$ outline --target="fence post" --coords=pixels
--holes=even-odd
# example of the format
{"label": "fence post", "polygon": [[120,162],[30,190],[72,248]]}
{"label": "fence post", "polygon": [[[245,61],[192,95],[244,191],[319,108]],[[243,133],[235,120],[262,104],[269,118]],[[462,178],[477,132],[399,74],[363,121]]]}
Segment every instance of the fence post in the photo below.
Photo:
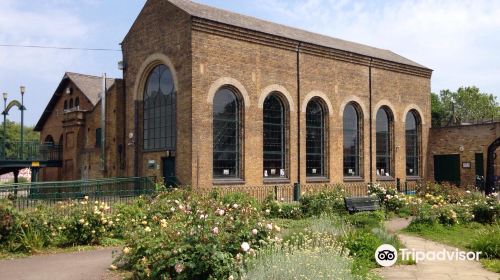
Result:
{"label": "fence post", "polygon": [[278,199],[278,187],[276,186],[274,186],[274,200],[277,201]]}
{"label": "fence post", "polygon": [[408,182],[406,181],[404,182],[405,194],[408,195]]}
{"label": "fence post", "polygon": [[401,183],[400,178],[397,178],[396,181],[396,187],[398,192],[401,192]]}
{"label": "fence post", "polygon": [[299,201],[301,197],[301,187],[300,183],[294,183],[294,187],[293,198],[294,201]]}

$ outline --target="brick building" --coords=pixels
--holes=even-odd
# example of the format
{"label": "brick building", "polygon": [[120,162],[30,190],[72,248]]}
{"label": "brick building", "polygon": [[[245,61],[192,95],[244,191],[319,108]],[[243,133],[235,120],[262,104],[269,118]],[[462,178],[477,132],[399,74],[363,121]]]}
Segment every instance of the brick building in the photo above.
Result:
{"label": "brick building", "polygon": [[[99,94],[81,89],[70,73],[66,75],[37,126],[43,141],[48,134],[64,143],[64,167],[60,170],[46,170],[42,175],[43,180],[111,176],[145,176],[152,175],[196,187],[210,187],[214,185],[260,185],[267,184],[361,182],[395,180],[414,180],[426,177],[427,146],[430,123],[430,81],[432,70],[392,52],[304,31],[182,0],[148,0],[122,43],[123,57],[123,80],[111,80],[106,105],[106,173],[96,169],[98,150],[94,145],[94,130],[99,128]],[[76,110],[63,111],[67,88],[73,88],[74,94],[87,101],[86,106]]]}
{"label": "brick building", "polygon": [[430,145],[429,154],[427,180],[434,181],[448,181],[463,185],[475,185],[477,176],[489,179],[492,186],[496,176],[500,176],[500,163],[495,153],[497,148],[500,144],[500,122],[495,122],[491,123],[474,124],[445,127],[430,128],[429,147]]}

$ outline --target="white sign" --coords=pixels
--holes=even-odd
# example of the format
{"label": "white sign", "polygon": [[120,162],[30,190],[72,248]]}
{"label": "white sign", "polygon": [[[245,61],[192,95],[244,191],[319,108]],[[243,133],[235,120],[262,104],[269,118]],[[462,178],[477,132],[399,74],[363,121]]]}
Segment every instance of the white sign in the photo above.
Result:
{"label": "white sign", "polygon": [[271,175],[275,175],[276,173],[276,169],[271,169]]}
{"label": "white sign", "polygon": [[223,175],[230,175],[230,170],[228,169],[224,169],[223,171]]}
{"label": "white sign", "polygon": [[264,170],[264,177],[268,177],[268,171],[266,170]]}
{"label": "white sign", "polygon": [[286,175],[285,174],[285,170],[284,169],[280,169],[280,177],[285,177]]}
{"label": "white sign", "polygon": [[316,174],[317,173],[317,169],[312,169],[312,174]]}

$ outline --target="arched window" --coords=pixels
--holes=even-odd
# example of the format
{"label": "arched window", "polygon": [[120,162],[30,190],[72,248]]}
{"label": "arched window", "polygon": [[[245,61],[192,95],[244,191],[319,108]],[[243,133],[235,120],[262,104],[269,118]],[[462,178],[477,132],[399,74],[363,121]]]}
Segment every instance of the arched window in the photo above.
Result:
{"label": "arched window", "polygon": [[77,107],[79,106],[79,97],[76,97],[75,102],[74,106],[75,104],[75,107]]}
{"label": "arched window", "polygon": [[326,110],[320,99],[312,99],[308,104],[306,110],[306,175],[309,177],[326,177],[326,140],[327,136],[326,129]]}
{"label": "arched window", "polygon": [[277,93],[272,93],[265,99],[263,107],[263,156],[264,178],[274,178],[279,177],[283,178],[287,177],[288,172],[287,167],[287,141],[286,137],[287,125],[285,106]]}
{"label": "arched window", "polygon": [[376,117],[376,162],[377,176],[384,177],[391,177],[393,174],[392,164],[393,144],[392,133],[393,135],[393,119],[392,114],[387,107],[383,107],[378,110]]}
{"label": "arched window", "polygon": [[343,164],[344,176],[349,177],[357,177],[362,175],[362,152],[361,148],[362,140],[362,117],[358,106],[354,103],[350,103],[345,108],[343,114]]}
{"label": "arched window", "polygon": [[175,108],[176,100],[176,90],[174,84],[172,73],[168,67],[164,65],[157,65],[150,73],[146,82],[144,94],[144,114],[143,118],[144,132],[144,150],[176,150],[176,112]]}
{"label": "arched window", "polygon": [[47,135],[44,141],[45,144],[53,144],[55,143],[53,137],[51,135]]}
{"label": "arched window", "polygon": [[241,105],[237,95],[233,89],[228,87],[222,87],[215,95],[213,105],[213,176],[215,179],[228,178],[241,178],[241,151],[242,147],[241,142],[242,118]]}
{"label": "arched window", "polygon": [[67,110],[68,108],[68,103],[66,99],[64,102],[64,110]]}
{"label": "arched window", "polygon": [[416,111],[412,110],[407,114],[405,122],[406,156],[406,176],[419,176],[420,174],[419,162],[421,150],[420,137],[420,117]]}
{"label": "arched window", "polygon": [[73,99],[70,99],[69,104],[69,109],[72,109],[73,107]]}

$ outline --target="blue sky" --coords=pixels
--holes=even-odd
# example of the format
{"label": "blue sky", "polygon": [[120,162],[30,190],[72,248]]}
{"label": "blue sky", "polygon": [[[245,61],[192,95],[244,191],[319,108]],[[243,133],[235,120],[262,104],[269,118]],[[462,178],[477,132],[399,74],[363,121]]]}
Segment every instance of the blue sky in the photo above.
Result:
{"label": "blue sky", "polygon": [[[465,85],[476,85],[483,91],[500,96],[500,1],[475,0],[409,1],[294,0],[261,0],[245,1],[223,0],[198,0],[198,2],[260,18],[344,39],[391,50],[435,70],[432,81],[432,89],[435,93],[442,89],[454,89]],[[120,43],[144,4],[144,0],[0,0],[0,44],[21,44],[118,49]],[[0,92],[9,92],[9,99],[20,98],[19,85],[27,86],[26,103],[27,110],[26,123],[31,125],[36,123],[66,70],[97,75],[104,73],[117,78],[121,75],[116,66],[121,57],[121,52],[97,52],[8,48],[0,47]],[[13,112],[9,118],[19,121],[18,112]]]}

